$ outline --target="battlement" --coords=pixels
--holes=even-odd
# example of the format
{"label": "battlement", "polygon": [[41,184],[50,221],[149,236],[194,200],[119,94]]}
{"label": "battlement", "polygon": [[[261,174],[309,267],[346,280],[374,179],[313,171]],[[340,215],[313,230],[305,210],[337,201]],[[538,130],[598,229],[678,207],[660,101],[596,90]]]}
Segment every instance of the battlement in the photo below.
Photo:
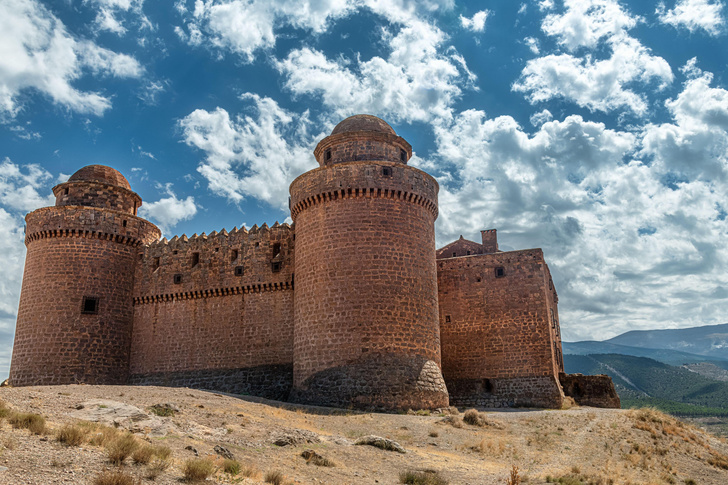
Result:
{"label": "battlement", "polygon": [[189,298],[227,294],[231,292],[291,289],[293,282],[293,263],[294,231],[292,225],[276,223],[272,226],[263,225],[217,232],[177,236],[169,240],[165,238],[146,245],[140,253],[135,278],[135,303],[142,303],[161,298]]}

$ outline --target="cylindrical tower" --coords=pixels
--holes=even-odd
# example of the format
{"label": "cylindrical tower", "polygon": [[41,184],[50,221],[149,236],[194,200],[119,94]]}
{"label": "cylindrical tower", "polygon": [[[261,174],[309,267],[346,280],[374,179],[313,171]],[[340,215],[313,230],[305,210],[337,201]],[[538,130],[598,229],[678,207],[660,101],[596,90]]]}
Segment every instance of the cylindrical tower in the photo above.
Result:
{"label": "cylindrical tower", "polygon": [[65,182],[52,188],[57,200],[55,206],[38,209],[26,216],[26,243],[27,251],[10,372],[10,383],[15,386],[80,383],[97,384],[124,384],[128,376],[133,311],[132,294],[134,268],[139,254],[138,246],[157,240],[161,234],[155,225],[136,216],[142,199],[131,190],[128,182],[118,171],[106,166],[92,165],[80,169]]}
{"label": "cylindrical tower", "polygon": [[295,223],[296,248],[294,310],[294,400],[315,404],[388,410],[434,408],[448,406],[448,396],[441,370],[434,222],[437,216],[437,182],[428,174],[407,165],[412,147],[381,119],[367,115],[356,115],[343,121],[315,148],[314,155],[321,166],[298,177],[290,186],[292,217]]}

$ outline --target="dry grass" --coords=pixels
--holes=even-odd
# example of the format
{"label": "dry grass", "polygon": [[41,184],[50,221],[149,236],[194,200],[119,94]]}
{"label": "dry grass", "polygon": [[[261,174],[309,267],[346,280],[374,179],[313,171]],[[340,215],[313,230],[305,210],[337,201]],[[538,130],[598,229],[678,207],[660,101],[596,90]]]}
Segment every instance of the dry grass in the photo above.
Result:
{"label": "dry grass", "polygon": [[231,459],[225,459],[222,464],[222,468],[224,472],[234,476],[238,475],[241,471],[241,464],[237,460]]}
{"label": "dry grass", "polygon": [[45,418],[37,414],[29,413],[18,413],[12,412],[8,417],[9,422],[15,429],[28,429],[31,433],[39,435],[44,433],[46,429],[46,423]]}
{"label": "dry grass", "polygon": [[149,463],[154,455],[154,448],[149,445],[141,445],[130,455],[134,463],[139,464],[145,465]]}
{"label": "dry grass", "polygon": [[241,469],[240,473],[243,477],[250,478],[255,478],[259,476],[261,472],[253,465],[248,464],[244,465],[241,465]]}
{"label": "dry grass", "polygon": [[306,460],[307,464],[312,464],[318,466],[330,467],[334,467],[335,463],[327,458],[324,457],[312,450],[305,450],[300,454]]}
{"label": "dry grass", "polygon": [[87,430],[85,430],[79,426],[71,424],[66,424],[56,432],[56,440],[68,446],[80,446],[85,440],[87,434]]}
{"label": "dry grass", "polygon": [[115,439],[120,435],[120,431],[115,428],[91,422],[81,422],[78,426],[87,431],[88,439],[88,443],[93,446],[105,446]]}
{"label": "dry grass", "polygon": [[140,483],[135,480],[133,476],[120,471],[109,471],[107,470],[96,476],[93,482],[94,485],[137,485]]}
{"label": "dry grass", "polygon": [[131,433],[128,433],[118,437],[106,445],[107,453],[107,457],[109,458],[110,462],[116,465],[121,465],[127,457],[131,456],[139,447],[139,443]]}
{"label": "dry grass", "polygon": [[0,402],[0,420],[9,417],[12,412],[12,410],[8,407],[7,406],[5,402],[1,401]]}
{"label": "dry grass", "polygon": [[146,477],[150,480],[155,480],[158,476],[169,468],[171,464],[169,460],[160,458],[156,457],[158,458],[154,458],[148,466],[146,472]]}
{"label": "dry grass", "polygon": [[215,466],[213,462],[209,460],[200,458],[192,458],[194,459],[189,459],[184,463],[183,472],[185,479],[189,482],[197,482],[204,481],[215,472]]}
{"label": "dry grass", "polygon": [[273,485],[289,485],[290,483],[285,476],[279,471],[268,471],[265,476],[264,481]]}
{"label": "dry grass", "polygon": [[424,471],[404,471],[399,474],[399,481],[401,484],[412,485],[447,485],[450,483],[436,471],[430,470]]}
{"label": "dry grass", "polygon": [[444,417],[440,422],[444,424],[447,424],[455,428],[463,428],[463,420],[459,417],[454,415],[451,415]]}
{"label": "dry grass", "polygon": [[511,471],[509,476],[506,482],[506,485],[520,485],[521,481],[521,480],[518,467],[516,465],[512,465]]}

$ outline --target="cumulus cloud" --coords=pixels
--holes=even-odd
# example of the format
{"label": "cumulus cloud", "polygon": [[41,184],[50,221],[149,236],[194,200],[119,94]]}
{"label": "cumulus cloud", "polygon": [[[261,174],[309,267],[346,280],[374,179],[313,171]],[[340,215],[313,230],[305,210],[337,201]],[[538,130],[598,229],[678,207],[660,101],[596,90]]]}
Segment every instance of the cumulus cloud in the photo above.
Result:
{"label": "cumulus cloud", "polygon": [[76,112],[100,115],[112,105],[109,97],[96,92],[83,91],[73,87],[72,82],[77,80],[86,72],[117,77],[139,77],[144,70],[134,58],[108,50],[86,40],[79,40],[68,33],[62,22],[35,0],[6,0],[0,4],[0,114],[12,117],[23,107],[18,97],[29,92],[36,91],[48,96],[53,102]]}
{"label": "cumulus cloud", "polygon": [[180,121],[184,143],[204,152],[205,159],[199,164],[198,171],[208,182],[209,188],[215,193],[237,203],[248,197],[253,197],[282,209],[286,208],[287,187],[295,177],[317,165],[311,154],[314,148],[316,139],[323,138],[323,134],[313,137],[308,132],[310,125],[307,112],[302,115],[296,115],[282,108],[272,99],[248,93],[242,96],[243,100],[253,105],[255,114],[231,116],[225,109],[219,107],[212,111],[197,109]]}
{"label": "cumulus cloud", "polygon": [[[647,97],[633,88],[635,84],[649,85],[655,82],[657,89],[662,89],[672,82],[673,75],[669,65],[663,58],[652,55],[651,51],[627,33],[642,19],[628,13],[614,0],[590,0],[586,1],[566,0],[564,13],[549,13],[542,23],[542,29],[568,52],[545,55],[528,61],[519,78],[512,86],[514,90],[525,93],[528,100],[533,104],[557,98],[566,99],[590,110],[608,112],[625,109],[639,116],[645,115],[648,108]],[[610,55],[601,59],[596,52],[603,47]]]}
{"label": "cumulus cloud", "polygon": [[172,228],[178,223],[184,220],[188,220],[196,215],[198,208],[193,196],[189,196],[184,199],[178,199],[172,188],[171,184],[157,187],[163,189],[167,196],[155,202],[145,202],[139,210],[140,216],[148,219],[157,224],[164,233],[168,232]]}
{"label": "cumulus cloud", "polygon": [[687,28],[691,33],[701,29],[711,35],[717,35],[722,31],[725,21],[723,17],[722,12],[724,6],[722,2],[718,1],[702,0],[678,0],[673,9],[667,9],[664,2],[659,2],[656,13],[660,22],[670,25],[676,28]]}
{"label": "cumulus cloud", "polygon": [[462,27],[473,32],[484,32],[485,28],[485,23],[490,13],[487,9],[476,13],[470,18],[465,17],[461,15],[460,19]]}
{"label": "cumulus cloud", "polygon": [[317,96],[335,117],[341,118],[359,112],[374,113],[386,117],[393,122],[430,121],[434,118],[449,119],[452,114],[452,104],[460,96],[463,77],[471,82],[476,78],[464,64],[464,59],[455,53],[443,53],[444,32],[431,25],[423,22],[414,22],[388,38],[390,51],[386,59],[378,56],[365,60],[330,59],[322,52],[308,48],[295,49],[284,59],[277,63],[278,69],[286,78],[285,87],[294,94]]}
{"label": "cumulus cloud", "polygon": [[52,175],[40,166],[35,164],[20,166],[12,162],[9,158],[5,158],[0,165],[0,204],[6,208],[23,213],[29,212],[38,208],[56,204],[52,193],[50,193],[49,186],[53,181]]}
{"label": "cumulus cloud", "polygon": [[132,24],[136,25],[141,29],[152,29],[153,27],[150,21],[143,13],[143,6],[144,0],[84,0],[84,3],[92,5],[97,9],[97,15],[94,22],[94,27],[96,32],[107,31],[119,35],[124,35],[128,30],[125,24]]}

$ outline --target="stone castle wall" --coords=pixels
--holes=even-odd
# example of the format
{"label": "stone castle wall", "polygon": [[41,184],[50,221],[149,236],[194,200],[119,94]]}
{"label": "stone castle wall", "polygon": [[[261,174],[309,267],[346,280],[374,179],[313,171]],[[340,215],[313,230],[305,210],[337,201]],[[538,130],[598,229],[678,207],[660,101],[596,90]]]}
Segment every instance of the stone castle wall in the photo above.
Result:
{"label": "stone castle wall", "polygon": [[382,162],[353,162],[320,168],[302,175],[291,184],[291,204],[297,237],[294,348],[294,397],[300,401],[319,404],[395,409],[440,407],[447,405],[447,393],[441,375],[436,280],[434,222],[437,212],[437,183],[429,175],[400,163]]}
{"label": "stone castle wall", "polygon": [[[140,245],[159,238],[159,230],[149,222],[131,215],[113,211],[82,207],[67,206],[42,208],[27,215],[26,239],[27,251],[10,376],[13,385],[36,385],[84,383],[121,384],[127,381],[131,340],[133,269]],[[98,299],[96,311],[85,311],[84,299]]]}
{"label": "stone castle wall", "polygon": [[204,235],[164,240],[146,247],[137,266],[134,291],[134,325],[130,370],[132,383],[200,387],[285,399],[290,389],[293,360],[293,293],[294,239],[291,227],[285,224]]}
{"label": "stone castle wall", "polygon": [[550,293],[548,289],[548,272],[541,249],[534,249],[438,259],[439,312],[442,339],[443,371],[453,403],[476,400],[500,402],[504,405],[526,405],[560,407],[562,397],[557,380],[559,368],[555,360],[550,313]]}

